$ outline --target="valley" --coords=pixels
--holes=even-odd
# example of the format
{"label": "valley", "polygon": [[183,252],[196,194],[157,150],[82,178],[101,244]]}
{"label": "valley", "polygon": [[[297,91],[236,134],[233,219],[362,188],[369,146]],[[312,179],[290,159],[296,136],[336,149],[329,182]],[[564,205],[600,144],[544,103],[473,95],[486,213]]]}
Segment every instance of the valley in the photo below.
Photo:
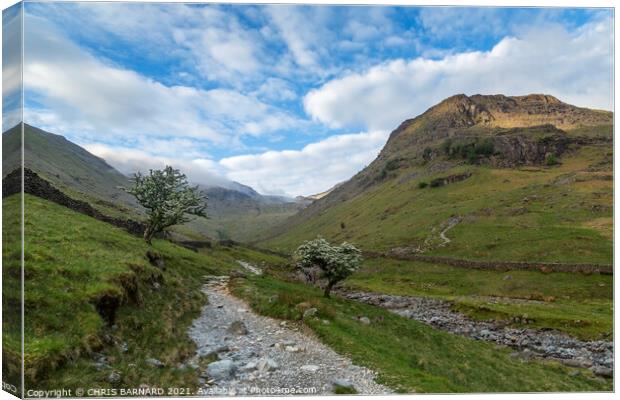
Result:
{"label": "valley", "polygon": [[[104,389],[124,386],[189,388],[187,394],[224,389],[240,394],[250,386],[299,386],[308,381],[321,393],[448,393],[475,392],[613,391],[613,114],[571,106],[549,95],[507,96],[456,95],[398,126],[377,158],[349,180],[316,195],[295,199],[263,195],[235,181],[225,186],[200,185],[208,196],[207,216],[174,227],[148,245],[129,227],[144,224],[144,210],[120,187],[130,185],[130,179],[99,158],[62,137],[24,125],[26,194],[6,191],[9,181],[18,177],[20,128],[3,133],[3,306],[13,310],[19,304],[20,260],[19,212],[22,195],[25,206],[25,386],[40,389],[53,385],[76,389],[86,382]],[[292,256],[298,245],[319,235],[333,243],[349,242],[363,250],[362,267],[335,287],[332,299],[324,297],[320,286],[304,279]],[[19,332],[9,328],[19,322],[14,314],[5,320],[3,368],[14,373],[19,369]]]}

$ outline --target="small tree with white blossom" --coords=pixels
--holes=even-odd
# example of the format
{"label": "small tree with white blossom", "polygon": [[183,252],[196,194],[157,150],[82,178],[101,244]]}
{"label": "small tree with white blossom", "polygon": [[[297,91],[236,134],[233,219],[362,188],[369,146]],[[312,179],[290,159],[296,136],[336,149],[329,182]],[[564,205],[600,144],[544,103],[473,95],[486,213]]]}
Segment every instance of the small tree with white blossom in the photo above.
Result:
{"label": "small tree with white blossom", "polygon": [[295,258],[300,266],[304,268],[318,267],[321,271],[321,278],[327,279],[327,283],[324,292],[325,297],[329,298],[332,289],[335,284],[345,279],[360,268],[362,259],[361,251],[351,244],[345,242],[338,246],[333,246],[327,241],[321,237],[317,237],[316,239],[305,242],[296,249],[295,254]]}
{"label": "small tree with white blossom", "polygon": [[171,226],[184,223],[189,221],[188,215],[206,217],[206,196],[200,192],[197,186],[190,186],[185,175],[170,166],[166,166],[163,170],[150,170],[149,175],[134,174],[133,178],[134,186],[130,188],[122,188],[127,192],[133,195],[139,203],[146,209],[147,225],[144,234],[144,240],[150,244],[153,236]]}

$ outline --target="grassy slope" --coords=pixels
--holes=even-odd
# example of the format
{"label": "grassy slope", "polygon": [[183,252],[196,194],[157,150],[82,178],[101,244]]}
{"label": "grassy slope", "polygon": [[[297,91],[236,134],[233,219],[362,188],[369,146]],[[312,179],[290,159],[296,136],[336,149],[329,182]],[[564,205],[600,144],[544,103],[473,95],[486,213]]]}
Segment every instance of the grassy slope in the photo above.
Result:
{"label": "grassy slope", "polygon": [[[278,318],[300,320],[303,309],[300,305],[318,308],[318,318],[304,321],[320,338],[339,352],[350,356],[354,362],[371,368],[379,373],[379,381],[403,392],[483,392],[578,391],[610,390],[611,382],[593,378],[588,371],[574,377],[568,375],[569,369],[554,363],[526,362],[510,356],[510,350],[484,342],[478,342],[436,330],[417,322],[400,317],[380,308],[338,298],[326,300],[318,289],[309,286],[283,281],[270,276],[234,280],[232,286],[235,294],[247,300],[256,312]],[[368,316],[373,322],[367,327],[356,320],[356,316]]]}
{"label": "grassy slope", "polygon": [[188,231],[194,231],[218,240],[231,239],[241,242],[250,242],[255,240],[259,233],[271,228],[281,223],[291,216],[295,214],[298,209],[296,205],[292,204],[265,204],[252,209],[250,208],[238,208],[230,207],[222,212],[209,214],[209,219],[198,219],[187,224],[187,226],[176,228],[177,231],[190,234]]}
{"label": "grassy slope", "polygon": [[[574,274],[560,273],[546,275],[541,272],[523,271],[498,272],[466,269],[418,262],[377,259],[365,260],[363,268],[344,282],[352,290],[368,291],[399,295],[434,297],[454,302],[456,308],[476,318],[510,319],[527,316],[529,327],[554,328],[582,338],[597,339],[602,335],[611,335],[613,328],[613,277],[602,275],[579,276],[576,280]],[[525,326],[518,322],[513,326]]]}
{"label": "grassy slope", "polygon": [[[465,217],[461,223],[447,233],[453,242],[428,253],[461,258],[521,261],[547,261],[612,263],[612,213],[611,148],[588,146],[561,158],[562,165],[550,167],[526,167],[514,169],[495,169],[483,166],[462,165],[434,174],[427,174],[428,165],[398,171],[398,175],[349,200],[333,205],[313,218],[291,226],[285,233],[262,242],[263,246],[287,252],[292,251],[301,241],[313,238],[319,234],[336,241],[348,240],[367,250],[386,250],[399,246],[422,245],[428,237],[437,242],[441,226],[452,216],[457,215]],[[429,182],[435,177],[458,173],[464,171],[473,171],[473,176],[467,180],[438,188],[418,188],[419,181]],[[417,177],[407,180],[402,178],[418,173]]]}
{"label": "grassy slope", "polygon": [[[160,273],[144,259],[146,244],[121,230],[35,197],[26,196],[27,262],[27,322],[26,356],[28,375],[27,388],[68,387],[113,387],[105,380],[111,370],[98,371],[86,353],[89,349],[105,353],[115,371],[121,372],[122,380],[117,386],[147,385],[190,387],[196,384],[196,371],[175,367],[194,352],[194,346],[184,333],[205,300],[199,291],[202,274],[223,273],[237,266],[235,260],[246,259],[258,264],[284,266],[288,260],[242,248],[218,248],[202,253],[194,253],[164,241],[154,241],[155,249],[165,255],[167,269],[163,274],[164,285],[160,291],[153,291],[151,282]],[[586,371],[583,376],[569,377],[565,367],[523,362],[508,356],[509,351],[440,332],[389,313],[381,309],[338,299],[325,301],[318,290],[304,285],[284,282],[267,276],[235,281],[234,292],[249,300],[257,311],[271,316],[298,319],[300,314],[295,305],[304,302],[318,307],[320,318],[330,320],[329,326],[317,321],[307,321],[312,329],[326,342],[342,353],[350,355],[356,362],[376,369],[385,383],[404,391],[449,392],[478,391],[609,390],[610,382],[592,379]],[[115,330],[106,326],[89,300],[105,293],[119,293],[122,283],[131,282],[134,275],[137,280],[142,300],[128,302],[119,309]],[[117,346],[101,343],[105,335],[127,343],[129,350],[124,354]],[[166,368],[152,368],[144,361],[151,356],[165,362]],[[352,317],[365,314],[375,322],[370,326],[359,325]],[[4,200],[5,210],[11,210],[19,200],[16,195]],[[18,240],[9,240],[7,256],[12,260]],[[9,214],[8,223],[17,217]]]}
{"label": "grassy slope", "polygon": [[[165,241],[154,241],[154,249],[165,256],[167,270],[162,273],[147,262],[145,255],[147,247],[143,241],[109,225],[38,198],[26,195],[26,343],[26,371],[28,388],[84,386],[85,381],[95,386],[109,387],[105,380],[111,370],[97,371],[87,355],[89,351],[102,351],[111,357],[114,370],[121,372],[125,384],[147,383],[162,386],[184,386],[197,384],[194,370],[178,370],[173,367],[194,353],[194,346],[184,332],[205,301],[200,289],[203,274],[223,273],[237,266],[234,258],[241,254],[229,254],[230,250],[217,248],[205,253],[195,253]],[[92,301],[105,294],[124,297],[125,304],[118,310],[116,331],[107,326],[97,312]],[[19,265],[19,237],[5,239],[4,271]],[[18,215],[9,212],[18,205],[19,197],[12,196],[3,200],[6,227],[17,223]],[[125,354],[101,341],[105,334],[127,342],[130,351]],[[13,348],[19,344],[18,332],[6,328],[4,343]],[[162,360],[168,367],[160,369],[147,367],[144,360],[150,356]],[[139,298],[129,299],[124,288],[138,284]],[[18,285],[19,281],[7,273],[5,277],[5,288]],[[152,283],[160,279],[164,280],[161,289],[154,291]],[[248,259],[253,255],[246,250],[236,250]],[[8,296],[19,294],[18,290],[9,290]],[[5,301],[19,301],[8,297]],[[10,321],[5,319],[5,329]]]}
{"label": "grassy slope", "polygon": [[21,227],[19,216],[21,212],[20,197],[16,195],[9,200],[3,198],[2,230],[2,324],[3,380],[17,387],[19,393],[21,386],[21,287],[20,283],[21,269]]}

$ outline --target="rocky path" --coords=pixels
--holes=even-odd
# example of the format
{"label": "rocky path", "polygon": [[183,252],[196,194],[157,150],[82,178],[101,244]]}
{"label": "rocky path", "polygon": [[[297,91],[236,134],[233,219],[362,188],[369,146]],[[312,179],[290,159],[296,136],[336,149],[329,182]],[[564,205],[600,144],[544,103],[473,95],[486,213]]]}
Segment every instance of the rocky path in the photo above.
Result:
{"label": "rocky path", "polygon": [[[595,374],[610,378],[613,374],[613,342],[604,340],[590,341],[582,341],[556,331],[533,329],[519,329],[509,327],[499,321],[481,321],[473,320],[463,314],[453,311],[450,303],[437,299],[421,297],[398,296],[375,293],[338,291],[340,295],[347,298],[382,307],[403,316],[423,322],[435,328],[479,340],[490,341],[516,349],[515,356],[526,358],[537,357],[556,360],[570,366],[586,368],[590,368]],[[511,301],[508,299],[497,299],[497,301]]]}
{"label": "rocky path", "polygon": [[441,238],[443,242],[440,246],[444,246],[450,243],[451,243],[451,239],[445,235],[447,232],[454,227],[461,221],[461,217],[451,217],[448,221],[446,226],[440,233],[440,238]]}
{"label": "rocky path", "polygon": [[[195,367],[202,368],[201,372],[203,389],[200,394],[209,395],[232,395],[325,394],[333,393],[337,386],[352,388],[360,394],[379,394],[390,393],[390,389],[376,383],[374,372],[356,365],[320,342],[310,334],[302,332],[299,327],[253,313],[246,304],[229,293],[227,287],[228,277],[213,277],[208,277],[203,290],[208,296],[209,304],[204,307],[200,316],[194,322],[188,334],[196,342],[198,350],[193,362]],[[200,366],[200,360],[209,357],[218,359],[205,366]],[[240,263],[245,269],[260,274],[260,270],[255,271]]]}

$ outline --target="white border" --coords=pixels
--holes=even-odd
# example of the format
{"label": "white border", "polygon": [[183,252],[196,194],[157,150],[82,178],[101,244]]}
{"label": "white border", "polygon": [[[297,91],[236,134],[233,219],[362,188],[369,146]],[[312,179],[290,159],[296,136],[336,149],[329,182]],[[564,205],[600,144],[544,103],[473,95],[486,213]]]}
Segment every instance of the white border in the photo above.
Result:
{"label": "white border", "polygon": [[[434,6],[477,6],[500,7],[602,7],[615,8],[616,2],[612,0],[563,0],[559,1],[547,0],[523,0],[519,1],[509,0],[503,1],[495,0],[477,0],[473,1],[459,0],[434,1],[424,0],[413,1],[401,0],[390,0],[386,1],[378,0],[312,0],[308,1],[296,0],[277,1],[259,0],[239,0],[217,1],[183,0],[107,0],[106,2],[198,3],[213,3],[262,4],[279,3],[302,4],[385,5]],[[474,394],[452,395],[398,395],[399,399],[419,398],[428,399],[443,399],[447,396],[456,396],[460,399],[468,400],[481,398],[488,399],[505,399],[515,400],[524,398],[594,400],[615,398],[615,394],[607,393],[540,393],[538,394]],[[616,168],[619,164],[619,157],[620,143],[614,140],[614,176],[616,176]],[[614,308],[614,342],[617,343],[618,322],[620,314],[618,308]],[[614,211],[620,204],[620,190],[614,178]],[[614,49],[614,78],[618,68],[616,47],[617,43],[617,34],[615,34]],[[0,8],[5,9],[19,2],[15,0],[3,0]],[[15,399],[15,397],[6,392],[0,390],[0,400],[9,399]],[[323,398],[334,399],[354,398],[356,396],[323,396]],[[617,100],[618,82],[614,79],[614,106]],[[295,399],[316,400],[317,396],[302,396]],[[620,246],[614,239],[614,255],[618,253]],[[614,289],[618,286],[618,275],[614,273]],[[620,365],[618,351],[614,356],[616,366]],[[374,396],[378,399],[394,399],[394,396]],[[28,2],[51,2],[54,0],[24,0]],[[614,290],[614,305],[618,304],[618,293]],[[614,127],[617,126],[616,115],[614,108]],[[96,2],[101,0],[80,0],[84,2]],[[614,212],[614,228],[616,225],[616,216]],[[270,399],[277,399],[277,397],[262,397]],[[0,97],[0,111],[3,102]],[[0,28],[0,43],[2,36]],[[0,221],[2,211],[0,207]]]}

